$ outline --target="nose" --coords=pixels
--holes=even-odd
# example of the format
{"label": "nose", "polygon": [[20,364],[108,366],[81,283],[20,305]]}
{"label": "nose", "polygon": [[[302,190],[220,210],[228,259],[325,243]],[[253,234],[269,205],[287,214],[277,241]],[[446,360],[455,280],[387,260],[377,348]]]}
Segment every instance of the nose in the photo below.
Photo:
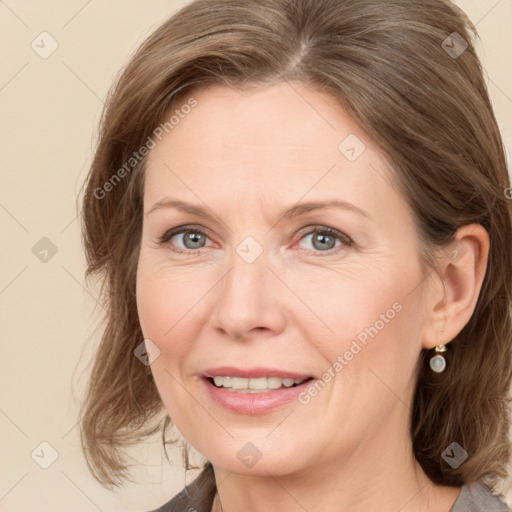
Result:
{"label": "nose", "polygon": [[286,322],[286,309],[283,299],[286,295],[283,284],[269,267],[265,251],[253,262],[248,262],[235,251],[230,261],[230,265],[228,270],[215,288],[216,300],[213,314],[211,318],[215,329],[223,336],[232,338],[238,341],[247,341],[255,337],[268,338],[275,336],[283,330]]}

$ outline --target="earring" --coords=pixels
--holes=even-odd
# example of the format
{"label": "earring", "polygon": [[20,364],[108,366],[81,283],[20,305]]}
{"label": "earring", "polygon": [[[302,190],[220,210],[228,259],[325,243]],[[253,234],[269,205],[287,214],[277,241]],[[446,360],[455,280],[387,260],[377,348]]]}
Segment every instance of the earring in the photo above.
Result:
{"label": "earring", "polygon": [[430,359],[430,367],[433,371],[437,373],[441,373],[445,370],[446,366],[446,361],[443,355],[440,355],[447,351],[447,347],[443,344],[435,347],[436,355]]}

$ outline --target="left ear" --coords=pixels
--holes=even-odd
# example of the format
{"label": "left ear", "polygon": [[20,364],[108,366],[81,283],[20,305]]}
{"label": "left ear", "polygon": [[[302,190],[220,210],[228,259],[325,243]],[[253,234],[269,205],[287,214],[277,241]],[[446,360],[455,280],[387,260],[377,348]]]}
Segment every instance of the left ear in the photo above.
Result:
{"label": "left ear", "polygon": [[489,248],[489,236],[484,227],[479,224],[469,224],[459,228],[452,243],[440,251],[438,259],[439,271],[434,271],[431,276],[430,299],[428,303],[428,320],[423,336],[423,348],[432,349],[437,345],[446,344],[455,338],[469,321],[475,309],[487,267]]}

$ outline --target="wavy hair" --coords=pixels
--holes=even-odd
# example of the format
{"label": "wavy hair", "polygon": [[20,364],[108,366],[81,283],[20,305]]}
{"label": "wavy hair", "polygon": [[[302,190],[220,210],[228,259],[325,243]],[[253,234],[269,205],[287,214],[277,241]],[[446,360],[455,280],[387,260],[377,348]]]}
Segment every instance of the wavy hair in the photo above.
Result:
{"label": "wavy hair", "polygon": [[[390,163],[399,190],[412,209],[419,239],[419,251],[425,269],[436,269],[436,252],[449,246],[458,227],[472,223],[481,224],[491,236],[488,266],[473,317],[449,346],[450,370],[436,375],[428,369],[429,351],[422,351],[411,417],[411,435],[415,456],[430,479],[437,484],[460,486],[481,479],[494,486],[498,478],[505,478],[510,455],[509,426],[509,390],[512,368],[512,205],[504,191],[510,184],[504,148],[475,47],[478,32],[464,13],[447,0],[195,0],[181,9],[150,35],[133,56],[110,90],[101,120],[98,144],[84,188],[81,217],[88,281],[93,275],[101,279],[105,318],[80,416],[82,449],[92,473],[105,487],[118,486],[129,476],[125,448],[162,429],[165,446],[165,431],[170,422],[150,373],[132,353],[143,339],[136,308],[136,271],[141,236],[145,157],[139,155],[167,114],[196,91],[217,83],[236,89],[268,86],[284,80],[296,80],[332,94],[378,145]],[[464,447],[470,457],[456,469],[449,466],[440,455],[454,440]]]}

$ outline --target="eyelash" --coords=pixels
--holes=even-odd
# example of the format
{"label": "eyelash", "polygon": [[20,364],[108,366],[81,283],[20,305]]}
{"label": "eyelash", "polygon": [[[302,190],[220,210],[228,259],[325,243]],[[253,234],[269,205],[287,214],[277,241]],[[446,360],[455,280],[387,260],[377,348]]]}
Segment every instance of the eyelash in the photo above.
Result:
{"label": "eyelash", "polygon": [[[299,240],[302,240],[305,236],[319,233],[334,237],[342,242],[342,246],[325,251],[311,250],[314,254],[321,257],[326,256],[331,256],[353,245],[352,239],[346,235],[330,227],[315,225],[317,226],[308,226],[309,231],[305,231],[303,230],[299,232],[300,237]],[[189,231],[208,237],[207,233],[203,230],[194,226],[187,225],[179,227],[169,230],[157,239],[157,245],[165,245],[170,239],[177,235],[185,233]],[[194,253],[201,254],[205,248],[195,250],[191,249],[184,249],[173,246],[171,250],[174,252],[182,254],[189,254]]]}

